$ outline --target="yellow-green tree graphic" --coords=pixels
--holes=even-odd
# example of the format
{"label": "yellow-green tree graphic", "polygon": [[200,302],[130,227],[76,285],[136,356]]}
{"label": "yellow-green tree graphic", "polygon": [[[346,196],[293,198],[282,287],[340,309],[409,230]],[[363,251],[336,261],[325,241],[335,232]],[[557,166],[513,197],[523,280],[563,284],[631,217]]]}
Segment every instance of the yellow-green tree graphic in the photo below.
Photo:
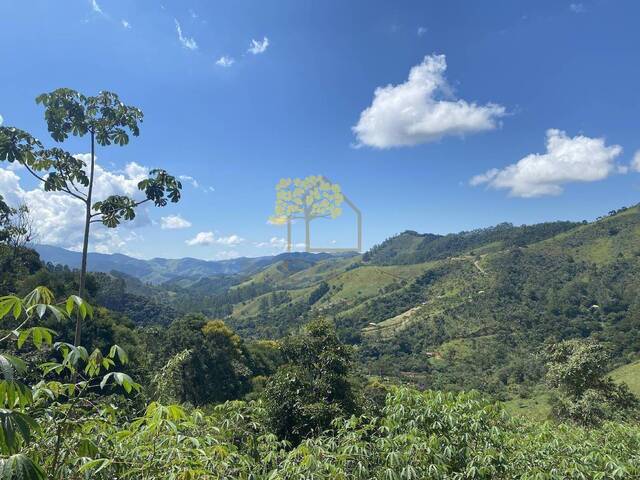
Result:
{"label": "yellow-green tree graphic", "polygon": [[299,179],[282,178],[276,186],[276,196],[275,215],[269,218],[271,223],[279,225],[287,224],[287,251],[291,252],[291,222],[295,219],[305,220],[305,244],[307,252],[311,251],[310,232],[310,222],[319,218],[336,218],[342,214],[341,204],[346,200],[339,185],[331,182],[324,177],[319,175]]}

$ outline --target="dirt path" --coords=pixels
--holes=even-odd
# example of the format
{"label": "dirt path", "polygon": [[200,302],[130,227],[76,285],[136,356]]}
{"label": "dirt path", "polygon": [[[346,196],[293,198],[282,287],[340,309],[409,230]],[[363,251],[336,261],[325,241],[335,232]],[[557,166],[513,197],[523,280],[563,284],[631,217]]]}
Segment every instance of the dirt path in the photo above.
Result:
{"label": "dirt path", "polygon": [[474,259],[473,264],[483,275],[487,275],[486,271],[479,265],[479,261]]}

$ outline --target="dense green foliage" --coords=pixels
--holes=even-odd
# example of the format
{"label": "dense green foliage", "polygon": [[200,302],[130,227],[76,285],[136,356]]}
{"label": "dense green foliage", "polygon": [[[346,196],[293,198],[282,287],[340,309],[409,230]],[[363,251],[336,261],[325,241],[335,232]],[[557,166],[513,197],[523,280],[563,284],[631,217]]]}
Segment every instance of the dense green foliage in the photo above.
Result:
{"label": "dense green foliage", "polygon": [[549,385],[559,390],[559,394],[552,399],[552,411],[557,418],[568,419],[584,425],[596,425],[607,419],[629,418],[629,410],[635,410],[636,415],[639,404],[638,398],[632,394],[627,385],[615,383],[611,377],[605,377],[607,372],[606,367],[609,363],[609,352],[601,344],[576,340],[570,340],[549,346],[546,355],[548,360],[546,377]]}
{"label": "dense green foliage", "polygon": [[[259,341],[250,350],[223,322],[192,315],[173,323],[161,343],[167,361],[144,388],[115,366],[129,364],[127,352],[117,345],[101,350],[53,342],[54,331],[40,325],[50,317],[61,328],[77,313],[88,326],[94,323],[98,311],[75,295],[57,304],[51,292],[41,286],[25,297],[8,296],[0,298],[0,319],[5,327],[1,342],[15,342],[14,353],[0,356],[1,371],[0,472],[3,480],[31,480],[49,478],[135,479],[312,478],[411,479],[416,478],[470,479],[607,478],[633,478],[640,475],[640,430],[636,424],[603,422],[597,429],[537,423],[509,417],[499,405],[477,393],[419,392],[415,390],[371,384],[362,390],[350,375],[351,347],[341,344],[330,323],[317,320],[279,345]],[[584,390],[584,379],[597,384],[599,375],[587,375],[604,360],[599,348],[562,344],[549,350],[556,366],[549,369],[550,378]],[[227,402],[201,410],[174,402],[184,398],[208,405],[247,391],[248,371],[237,370],[240,361],[261,368],[261,373],[271,377],[257,400]],[[285,363],[273,374],[278,361],[277,349]],[[41,362],[38,371],[31,368],[34,361]]]}
{"label": "dense green foliage", "polygon": [[357,411],[355,395],[348,376],[351,364],[351,350],[338,340],[334,328],[327,321],[315,321],[306,326],[300,335],[290,336],[283,341],[282,352],[286,365],[282,366],[268,382],[265,391],[267,418],[272,431],[281,438],[297,444],[306,437],[323,432],[329,428],[333,419],[349,416]]}
{"label": "dense green foliage", "polygon": [[[87,275],[87,302],[71,294],[78,289],[79,273],[62,266],[42,263],[34,251],[0,244],[1,284],[9,295],[0,298],[0,479],[289,479],[307,478],[416,479],[493,479],[640,478],[640,429],[637,422],[637,400],[627,388],[606,376],[611,367],[634,358],[640,349],[640,304],[637,297],[640,274],[640,212],[635,208],[613,213],[593,224],[568,227],[565,223],[530,229],[502,226],[486,233],[488,244],[479,243],[482,232],[439,241],[429,262],[380,265],[380,250],[369,258],[329,257],[316,261],[286,256],[250,274],[174,279],[158,286],[116,272]],[[549,423],[511,417],[496,400],[514,395],[531,396],[548,380],[553,418]],[[83,318],[83,346],[72,346],[75,316]],[[415,238],[401,239],[408,252]]]}

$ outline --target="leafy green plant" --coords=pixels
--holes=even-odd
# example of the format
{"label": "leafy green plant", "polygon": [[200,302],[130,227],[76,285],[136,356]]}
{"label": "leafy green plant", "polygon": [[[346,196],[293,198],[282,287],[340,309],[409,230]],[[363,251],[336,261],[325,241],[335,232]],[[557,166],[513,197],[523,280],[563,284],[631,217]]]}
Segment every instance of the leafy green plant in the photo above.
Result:
{"label": "leafy green plant", "polygon": [[[0,384],[0,480],[29,480],[45,478],[41,465],[45,465],[52,478],[57,478],[66,457],[78,446],[77,438],[68,438],[68,432],[81,426],[87,410],[87,405],[92,405],[89,392],[120,386],[127,392],[141,388],[125,373],[109,371],[117,360],[123,365],[128,361],[126,353],[115,344],[106,356],[96,349],[90,355],[84,347],[63,343],[53,343],[54,331],[37,324],[50,314],[60,322],[67,321],[73,313],[83,320],[92,318],[93,308],[80,297],[73,295],[63,302],[55,303],[53,293],[45,287],[38,287],[22,298],[13,295],[0,297],[0,321],[9,327],[1,334],[0,343],[14,342],[17,350],[24,349],[29,344],[37,350],[51,349],[52,353],[57,352],[60,360],[47,362],[40,366],[42,373],[41,380],[33,385],[27,383],[29,364],[17,356],[6,353],[0,354],[0,369],[2,373]],[[35,438],[51,443],[48,455],[41,450],[42,444],[34,449]],[[55,378],[49,379],[53,373]]]}

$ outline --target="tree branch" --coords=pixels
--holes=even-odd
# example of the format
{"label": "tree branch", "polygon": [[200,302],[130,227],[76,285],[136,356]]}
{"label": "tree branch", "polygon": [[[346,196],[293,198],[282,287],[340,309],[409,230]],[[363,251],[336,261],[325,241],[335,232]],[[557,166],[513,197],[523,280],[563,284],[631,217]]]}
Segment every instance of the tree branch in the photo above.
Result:
{"label": "tree branch", "polygon": [[[69,190],[68,186],[65,188],[60,190],[86,203],[86,198]],[[46,181],[44,178],[34,172],[28,165],[23,163],[22,165],[35,177],[42,182],[45,183]]]}
{"label": "tree branch", "polygon": [[80,200],[86,204],[87,203],[87,199],[85,197],[75,193],[68,189],[70,188],[66,187],[65,188],[61,190]]}
{"label": "tree branch", "polygon": [[46,180],[42,177],[37,174],[25,163],[21,164],[25,166],[25,167],[31,174],[44,183]]}
{"label": "tree branch", "polygon": [[77,193],[85,198],[86,198],[86,194],[80,191],[73,181],[74,180],[69,179],[69,183],[73,186],[74,189]]}

